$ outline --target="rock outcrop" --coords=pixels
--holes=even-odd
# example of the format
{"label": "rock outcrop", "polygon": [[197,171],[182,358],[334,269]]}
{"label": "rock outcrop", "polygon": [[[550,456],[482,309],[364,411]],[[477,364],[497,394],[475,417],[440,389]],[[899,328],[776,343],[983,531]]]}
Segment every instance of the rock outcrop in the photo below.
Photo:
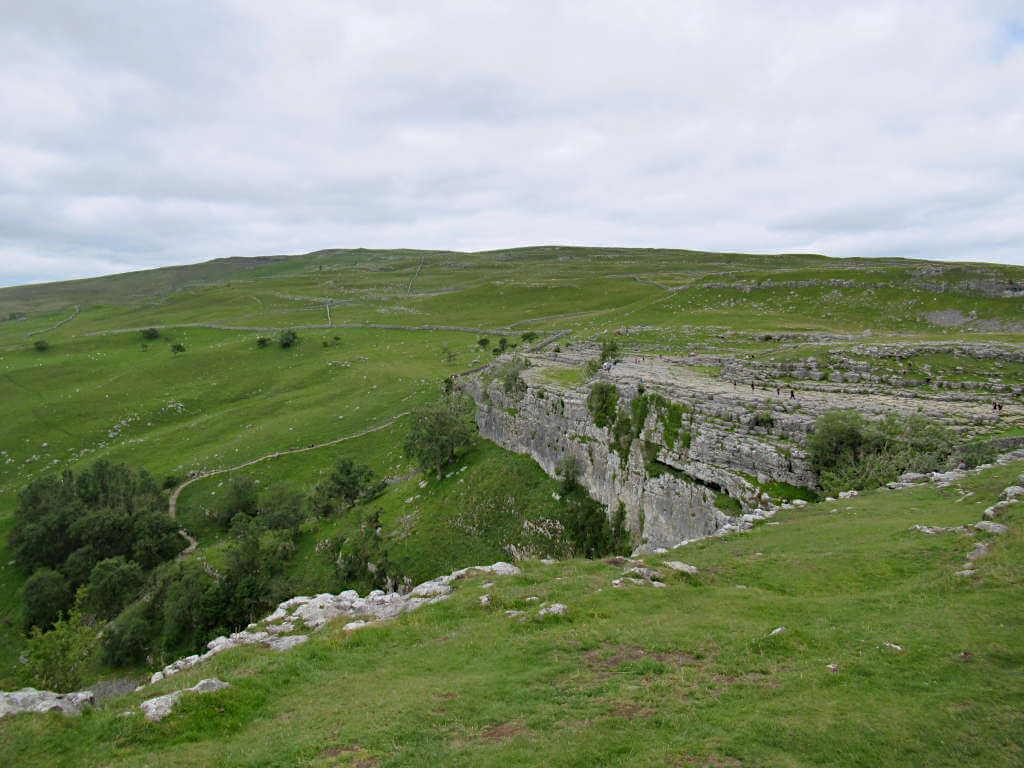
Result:
{"label": "rock outcrop", "polygon": [[63,694],[28,687],[12,692],[0,692],[0,718],[25,712],[40,713],[57,711],[67,715],[80,715],[85,707],[95,706],[95,696],[90,690]]}

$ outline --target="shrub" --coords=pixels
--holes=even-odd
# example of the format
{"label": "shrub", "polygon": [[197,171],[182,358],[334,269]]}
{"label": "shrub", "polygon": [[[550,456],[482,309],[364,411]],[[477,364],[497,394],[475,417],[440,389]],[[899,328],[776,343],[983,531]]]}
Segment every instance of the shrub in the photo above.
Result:
{"label": "shrub", "polygon": [[422,471],[436,471],[437,479],[441,480],[443,467],[453,460],[470,445],[475,426],[472,422],[469,398],[454,395],[414,410],[410,417],[410,428],[404,444],[404,452]]}
{"label": "shrub", "polygon": [[504,393],[518,397],[527,391],[527,386],[520,373],[528,367],[528,362],[517,355],[516,357],[501,366],[496,375],[501,379]]}
{"label": "shrub", "polygon": [[587,399],[587,407],[594,419],[595,425],[602,428],[614,425],[618,400],[618,393],[616,387],[608,382],[599,381],[593,385]]}
{"label": "shrub", "polygon": [[142,329],[141,334],[142,338],[148,340],[153,340],[159,338],[160,335],[158,330],[155,328]]}
{"label": "shrub", "polygon": [[110,628],[106,630],[102,639],[102,658],[104,663],[116,667],[131,665],[143,661],[152,643],[153,637],[153,629],[145,614],[145,606],[137,605],[125,612]]}
{"label": "shrub", "polygon": [[174,343],[171,347],[172,351],[175,355],[184,352],[186,348],[182,343],[178,342],[179,343]]}
{"label": "shrub", "polygon": [[73,594],[68,580],[61,574],[49,568],[39,568],[25,582],[23,589],[25,607],[24,614],[24,625],[26,630],[36,627],[44,631],[50,629],[63,613],[71,607],[73,600]]}
{"label": "shrub", "polygon": [[973,468],[983,464],[991,463],[996,460],[997,450],[990,443],[983,441],[976,441],[963,446],[960,450],[960,457],[966,464],[968,468]]}
{"label": "shrub", "polygon": [[539,335],[535,332],[531,331],[528,331],[521,334],[521,341],[524,343],[528,343],[537,339]]}
{"label": "shrub", "polygon": [[601,342],[601,362],[613,361],[617,359],[620,352],[620,348],[618,342],[614,339],[606,339]]}
{"label": "shrub", "polygon": [[122,556],[102,560],[94,567],[88,584],[83,593],[83,607],[102,619],[109,619],[116,615],[130,599],[136,595],[143,583],[143,572],[139,565],[133,561],[127,561]]}
{"label": "shrub", "polygon": [[34,347],[36,350],[41,352],[49,350],[49,343],[41,339],[34,342]]}
{"label": "shrub", "polygon": [[264,336],[257,337],[256,343],[259,348],[264,348],[269,345],[270,339]]}
{"label": "shrub", "polygon": [[280,332],[279,341],[281,348],[290,348],[298,343],[298,333],[293,329],[287,329]]}
{"label": "shrub", "polygon": [[368,465],[356,463],[350,457],[342,457],[330,475],[316,486],[313,495],[313,507],[317,515],[326,516],[339,509],[349,509],[359,501],[371,498],[382,492],[386,485]]}
{"label": "shrub", "polygon": [[45,632],[38,627],[34,627],[28,640],[26,652],[26,670],[35,683],[41,688],[61,692],[73,691],[80,686],[83,667],[92,654],[97,638],[96,630],[84,623],[80,611],[74,607],[66,619],[59,619],[52,630]]}

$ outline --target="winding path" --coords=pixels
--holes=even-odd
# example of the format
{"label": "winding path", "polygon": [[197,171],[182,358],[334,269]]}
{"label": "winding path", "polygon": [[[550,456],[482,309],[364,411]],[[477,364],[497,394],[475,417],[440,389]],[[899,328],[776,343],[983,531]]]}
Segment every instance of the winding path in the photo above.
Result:
{"label": "winding path", "polygon": [[[386,428],[392,425],[401,418],[408,415],[409,411],[403,411],[383,423],[346,436],[318,444],[302,447],[297,447],[271,453],[245,462],[236,466],[206,471],[196,475],[183,482],[174,489],[169,500],[168,512],[171,519],[176,519],[176,512],[177,502],[181,492],[189,485],[201,479],[227,472],[235,471],[263,461],[285,455],[299,453],[334,445],[345,441],[355,439]],[[189,552],[195,549],[195,540],[182,530],[178,532],[190,541],[190,547]]]}

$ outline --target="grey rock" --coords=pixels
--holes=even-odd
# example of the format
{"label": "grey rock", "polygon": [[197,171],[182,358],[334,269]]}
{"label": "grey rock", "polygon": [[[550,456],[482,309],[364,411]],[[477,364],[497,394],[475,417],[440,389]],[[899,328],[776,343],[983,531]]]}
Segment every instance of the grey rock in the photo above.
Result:
{"label": "grey rock", "polygon": [[1009,486],[1002,491],[999,497],[1000,501],[1010,501],[1024,496],[1024,487],[1020,486]]}
{"label": "grey rock", "polygon": [[989,533],[1000,535],[1007,533],[1008,527],[1004,524],[988,521],[982,521],[975,524],[973,527],[978,530]]}
{"label": "grey rock", "polygon": [[479,603],[481,607],[489,607],[492,602],[491,596],[489,594],[485,594],[479,597]]}
{"label": "grey rock", "polygon": [[663,578],[662,574],[658,571],[648,568],[639,566],[635,566],[624,571],[624,575],[632,574],[640,578],[652,581],[657,580],[662,580]]}
{"label": "grey rock", "polygon": [[165,695],[156,697],[143,701],[140,706],[146,719],[151,722],[158,722],[169,715],[184,693],[204,694],[219,691],[231,685],[216,678],[203,679],[193,687],[175,691]]}
{"label": "grey rock", "polygon": [[699,570],[694,566],[678,561],[667,561],[663,564],[674,571],[686,573],[693,576],[699,575]]}
{"label": "grey rock", "polygon": [[82,691],[70,693],[58,693],[26,687],[12,692],[0,692],[0,718],[21,713],[43,713],[53,711],[58,711],[66,715],[80,715],[85,707],[95,706],[95,697],[92,691]]}
{"label": "grey rock", "polygon": [[296,646],[305,642],[309,639],[307,635],[290,635],[286,636],[280,636],[272,638],[266,642],[266,645],[273,650],[280,651],[288,650]]}
{"label": "grey rock", "polygon": [[569,609],[566,605],[559,603],[555,603],[538,611],[538,616],[542,617],[550,615],[564,616],[568,614]]}

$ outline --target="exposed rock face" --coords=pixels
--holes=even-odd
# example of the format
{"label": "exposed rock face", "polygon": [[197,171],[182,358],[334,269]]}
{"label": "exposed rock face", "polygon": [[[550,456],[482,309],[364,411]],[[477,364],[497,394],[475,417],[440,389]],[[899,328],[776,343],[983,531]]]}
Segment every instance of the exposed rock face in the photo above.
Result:
{"label": "exposed rock face", "polygon": [[555,389],[531,382],[523,394],[507,395],[499,384],[471,378],[462,385],[478,404],[476,420],[481,434],[504,448],[532,456],[549,475],[556,476],[559,463],[573,456],[580,471],[578,480],[591,496],[606,505],[611,515],[624,504],[630,529],[646,551],[712,535],[735,520],[716,506],[716,498],[727,495],[738,501],[743,511],[752,511],[762,503],[761,490],[744,476],[805,486],[816,484],[799,444],[779,445],[791,438],[803,439],[814,421],[804,414],[782,410],[763,415],[692,389],[659,386],[649,381],[641,392],[639,379],[617,378],[618,409],[629,415],[632,400],[652,393],[682,407],[682,423],[674,435],[666,436],[665,407],[651,406],[624,456],[614,446],[613,429],[597,426],[586,402],[588,389]]}
{"label": "exposed rock face", "polygon": [[85,691],[63,694],[37,690],[33,688],[24,688],[13,692],[0,692],[0,718],[25,712],[42,713],[53,711],[58,711],[67,715],[79,715],[86,706],[95,706],[95,697],[91,691]]}

